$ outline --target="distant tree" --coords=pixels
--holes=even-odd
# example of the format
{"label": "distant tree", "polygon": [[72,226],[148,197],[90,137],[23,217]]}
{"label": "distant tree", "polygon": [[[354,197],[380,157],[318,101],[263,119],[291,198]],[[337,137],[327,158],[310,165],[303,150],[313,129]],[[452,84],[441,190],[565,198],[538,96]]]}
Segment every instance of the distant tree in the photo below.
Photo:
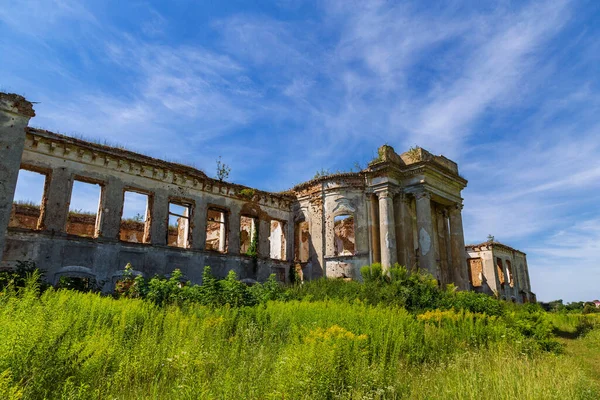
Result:
{"label": "distant tree", "polygon": [[489,234],[488,234],[487,238],[488,242],[493,242],[495,241],[495,237],[493,235]]}
{"label": "distant tree", "polygon": [[229,166],[223,162],[221,160],[221,156],[218,156],[220,157],[216,160],[217,168],[217,172],[216,176],[219,181],[223,181],[227,179],[231,170]]}
{"label": "distant tree", "polygon": [[581,311],[584,309],[585,303],[586,302],[581,301],[579,302],[572,302],[566,305],[565,308],[569,311]]}

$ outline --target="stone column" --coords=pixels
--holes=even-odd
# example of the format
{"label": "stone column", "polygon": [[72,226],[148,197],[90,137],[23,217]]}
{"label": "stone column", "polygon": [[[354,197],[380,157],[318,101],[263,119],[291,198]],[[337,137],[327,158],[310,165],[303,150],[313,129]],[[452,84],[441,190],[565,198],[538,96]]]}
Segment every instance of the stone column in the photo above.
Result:
{"label": "stone column", "polygon": [[397,257],[396,242],[394,213],[393,198],[393,194],[388,190],[386,189],[377,193],[379,200],[380,243],[381,249],[381,263],[384,269],[387,270],[397,262]]}
{"label": "stone column", "polygon": [[468,290],[469,288],[468,269],[466,261],[466,255],[463,230],[462,215],[462,204],[458,204],[451,208],[449,216],[450,222],[450,240],[452,259],[452,266],[454,273],[454,278],[458,287],[464,290]]}
{"label": "stone column", "polygon": [[99,236],[112,239],[119,239],[120,228],[124,199],[124,186],[121,180],[112,178],[108,180],[108,182],[102,189],[102,195]]}
{"label": "stone column", "polygon": [[379,218],[378,205],[376,196],[368,192],[367,198],[369,209],[370,216],[369,221],[369,227],[370,233],[371,245],[372,263],[380,263],[381,261],[380,251]]}
{"label": "stone column", "polygon": [[436,217],[437,226],[436,229],[438,237],[440,274],[439,278],[443,286],[453,282],[453,278],[450,267],[451,263],[451,257],[448,248],[448,222],[445,209],[438,209]]}
{"label": "stone column", "polygon": [[325,228],[324,233],[325,257],[331,257],[335,255],[335,235],[334,231],[335,221],[333,215],[327,214],[324,219]]}
{"label": "stone column", "polygon": [[436,276],[436,265],[435,252],[433,246],[433,229],[431,203],[431,197],[430,193],[424,191],[419,193],[415,194],[416,202],[417,224],[417,229],[419,245],[419,267],[426,270],[434,276]]}
{"label": "stone column", "polygon": [[26,137],[25,129],[29,121],[35,114],[31,103],[21,96],[13,94],[0,93],[0,260],[1,262],[5,243],[6,231],[9,223],[19,170]]}

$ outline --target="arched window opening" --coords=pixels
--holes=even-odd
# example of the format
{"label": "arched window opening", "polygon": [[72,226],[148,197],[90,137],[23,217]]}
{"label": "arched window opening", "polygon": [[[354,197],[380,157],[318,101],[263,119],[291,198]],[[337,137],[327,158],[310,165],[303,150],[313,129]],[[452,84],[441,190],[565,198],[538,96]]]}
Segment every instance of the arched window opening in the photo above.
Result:
{"label": "arched window opening", "polygon": [[308,262],[309,259],[310,241],[309,225],[307,221],[300,221],[296,222],[295,229],[295,248],[296,250],[295,255],[296,261],[303,263]]}
{"label": "arched window opening", "polygon": [[57,286],[57,288],[62,289],[77,290],[75,291],[86,292],[97,291],[101,289],[97,281],[94,277],[74,276],[63,275],[59,279]]}
{"label": "arched window opening", "polygon": [[284,231],[284,222],[276,220],[270,220],[270,235],[269,239],[270,243],[270,259],[284,260],[286,255],[285,250],[286,243]]}
{"label": "arched window opening", "polygon": [[338,256],[355,255],[355,238],[354,217],[351,215],[340,215],[335,217],[334,218],[334,241],[335,255]]}
{"label": "arched window opening", "polygon": [[258,237],[258,219],[254,217],[246,216],[242,215],[240,218],[240,254],[244,255],[253,256],[257,255]]}

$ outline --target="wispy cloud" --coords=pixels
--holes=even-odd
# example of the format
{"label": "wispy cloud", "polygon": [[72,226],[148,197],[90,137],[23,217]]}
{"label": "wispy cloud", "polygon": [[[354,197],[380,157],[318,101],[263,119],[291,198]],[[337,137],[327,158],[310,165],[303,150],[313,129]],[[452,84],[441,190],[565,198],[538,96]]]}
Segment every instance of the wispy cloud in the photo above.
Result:
{"label": "wispy cloud", "polygon": [[597,202],[600,185],[600,94],[598,23],[592,16],[595,4],[564,0],[489,3],[355,1],[327,0],[313,4],[285,0],[269,11],[247,8],[235,10],[204,8],[202,4],[172,5],[129,3],[119,8],[126,19],[98,3],[49,0],[23,7],[16,3],[0,9],[0,52],[6,56],[0,68],[1,83],[40,102],[33,124],[55,130],[104,138],[153,155],[195,164],[211,173],[218,154],[232,166],[232,180],[270,190],[282,190],[311,177],[318,168],[341,169],[369,161],[377,147],[386,142],[401,150],[416,144],[453,158],[470,183],[464,193],[466,241],[483,241],[488,233],[528,252],[534,290],[539,286],[541,298],[576,296],[558,283],[570,270],[563,265],[576,265],[582,271],[592,271],[596,215],[589,211]]}

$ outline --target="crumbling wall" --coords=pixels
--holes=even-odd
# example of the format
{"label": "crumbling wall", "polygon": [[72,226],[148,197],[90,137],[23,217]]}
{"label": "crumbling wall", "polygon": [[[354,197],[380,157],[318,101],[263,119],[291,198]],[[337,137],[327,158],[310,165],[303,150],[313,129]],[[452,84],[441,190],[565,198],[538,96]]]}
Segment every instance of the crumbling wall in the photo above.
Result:
{"label": "crumbling wall", "polygon": [[[14,206],[10,214],[10,226],[2,264],[9,267],[18,260],[31,259],[44,269],[50,281],[73,271],[73,267],[84,268],[98,281],[110,282],[129,263],[144,275],[165,274],[179,267],[187,278],[199,282],[204,265],[210,265],[216,275],[224,276],[233,268],[241,278],[264,280],[272,273],[286,280],[292,259],[286,257],[281,260],[270,259],[268,251],[259,254],[256,261],[241,254],[239,246],[240,218],[242,208],[249,203],[260,215],[261,221],[284,221],[283,230],[292,222],[291,205],[294,198],[254,190],[255,196],[249,198],[242,193],[246,187],[212,180],[199,171],[177,164],[163,162],[133,153],[34,129],[27,129],[21,165],[27,168],[46,171],[49,181],[43,198],[47,205],[44,209]],[[98,216],[68,212],[71,189],[74,180],[96,183],[101,187],[101,203]],[[132,190],[149,195],[149,243],[143,243],[147,222],[122,221],[123,193],[127,190]],[[207,209],[217,207],[227,211],[226,232],[230,245],[225,253],[213,252],[205,247],[213,234],[207,222]],[[189,230],[179,220],[170,227],[167,222],[168,206],[170,202],[190,205]],[[182,236],[187,244],[187,248],[182,248]],[[40,230],[34,228],[41,219]]]}
{"label": "crumbling wall", "polygon": [[[388,144],[379,149],[378,156],[364,171],[326,176],[302,184],[285,193],[270,193],[208,178],[204,173],[188,166],[163,161],[131,152],[35,129],[27,129],[20,167],[41,172],[47,178],[40,211],[12,212],[3,262],[8,265],[19,259],[31,258],[47,271],[51,280],[74,272],[112,283],[128,262],[143,275],[164,274],[178,267],[188,279],[200,281],[203,266],[210,265],[215,273],[223,276],[232,268],[243,278],[265,280],[272,272],[285,281],[292,263],[304,278],[333,277],[360,279],[359,268],[379,260],[386,269],[398,261],[412,269],[419,268],[431,271],[441,284],[455,282],[461,289],[469,286],[462,228],[462,199],[460,195],[467,182],[459,176],[456,164],[442,156],[435,156],[422,149],[414,149],[400,156]],[[100,203],[96,216],[69,212],[69,202],[75,181],[96,185],[100,190]],[[140,220],[123,220],[124,195],[127,191],[147,196],[147,211]],[[251,255],[248,251],[253,229],[257,234],[256,252]],[[11,176],[16,176],[20,164],[11,162]],[[250,217],[255,228],[250,228],[244,216]]]}
{"label": "crumbling wall", "polygon": [[[474,288],[490,294],[494,294],[501,298],[521,303],[531,301],[535,298],[535,294],[531,292],[528,272],[526,269],[526,254],[498,242],[486,242],[481,244],[467,246],[466,249],[470,262],[471,267],[477,267],[481,261],[483,276],[482,289]],[[476,273],[472,269],[471,273]]]}

